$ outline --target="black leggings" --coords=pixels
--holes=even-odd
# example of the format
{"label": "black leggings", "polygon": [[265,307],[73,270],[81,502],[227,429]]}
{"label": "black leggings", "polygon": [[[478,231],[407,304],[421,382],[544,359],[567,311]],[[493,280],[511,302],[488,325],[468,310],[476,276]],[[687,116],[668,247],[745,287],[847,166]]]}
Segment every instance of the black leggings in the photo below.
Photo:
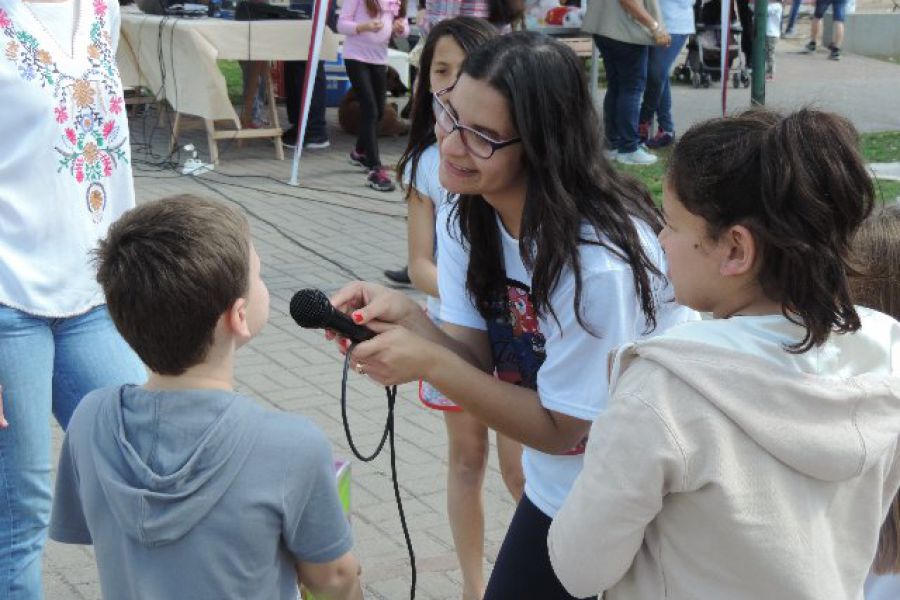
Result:
{"label": "black leggings", "polygon": [[361,117],[356,150],[365,154],[365,165],[370,168],[381,167],[377,141],[377,125],[384,113],[386,94],[386,65],[377,65],[351,59],[345,59],[345,65],[346,71],[360,105]]}
{"label": "black leggings", "polygon": [[517,507],[501,547],[484,596],[484,600],[519,600],[529,598],[544,600],[579,600],[567,592],[557,578],[550,563],[547,545],[548,532],[552,519],[539,510],[524,494]]}

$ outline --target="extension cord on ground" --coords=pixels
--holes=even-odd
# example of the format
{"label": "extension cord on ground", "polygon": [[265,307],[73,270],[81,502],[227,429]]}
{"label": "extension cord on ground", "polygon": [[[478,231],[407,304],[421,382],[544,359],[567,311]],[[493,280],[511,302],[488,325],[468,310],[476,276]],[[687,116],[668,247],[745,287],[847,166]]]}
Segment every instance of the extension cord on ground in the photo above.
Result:
{"label": "extension cord on ground", "polygon": [[181,171],[185,175],[198,175],[212,171],[215,168],[213,164],[207,164],[195,158],[190,158],[185,161]]}

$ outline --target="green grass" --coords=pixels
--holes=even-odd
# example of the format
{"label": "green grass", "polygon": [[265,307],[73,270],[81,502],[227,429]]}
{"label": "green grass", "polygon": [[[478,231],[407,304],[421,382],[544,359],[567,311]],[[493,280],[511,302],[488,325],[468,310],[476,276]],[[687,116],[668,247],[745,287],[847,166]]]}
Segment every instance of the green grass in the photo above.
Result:
{"label": "green grass", "polygon": [[662,201],[662,189],[666,166],[671,149],[667,148],[655,151],[660,160],[656,164],[647,166],[640,166],[624,165],[614,161],[614,165],[620,170],[625,172],[646,185],[658,206]]}
{"label": "green grass", "polygon": [[[863,154],[868,162],[900,162],[900,131],[863,134],[861,138],[861,146]],[[662,186],[669,149],[657,152],[661,160],[654,165],[641,167],[616,164],[617,168],[629,174],[645,184],[658,204],[662,202]],[[880,201],[885,202],[900,197],[900,182],[885,180],[876,180],[876,193]]]}
{"label": "green grass", "polygon": [[900,162],[900,131],[886,132],[867,134],[862,135],[862,149],[864,154],[869,162]]}
{"label": "green grass", "polygon": [[240,105],[242,101],[243,77],[241,69],[237,61],[233,60],[219,60],[218,65],[226,81],[226,86],[230,101],[236,105]]}
{"label": "green grass", "polygon": [[896,181],[880,180],[876,180],[876,192],[879,199],[883,202],[888,202],[894,200],[900,199],[900,182]]}

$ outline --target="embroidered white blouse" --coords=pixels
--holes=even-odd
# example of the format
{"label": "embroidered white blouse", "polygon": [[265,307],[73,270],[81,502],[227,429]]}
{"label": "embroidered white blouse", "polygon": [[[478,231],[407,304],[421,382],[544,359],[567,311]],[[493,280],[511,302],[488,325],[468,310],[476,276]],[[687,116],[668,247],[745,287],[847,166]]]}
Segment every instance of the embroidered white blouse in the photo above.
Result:
{"label": "embroidered white blouse", "polygon": [[57,40],[51,32],[66,31],[47,18],[72,19],[73,9],[35,12],[21,0],[0,0],[0,227],[0,303],[37,316],[60,317],[75,316],[104,303],[90,255],[113,221],[135,204],[127,119],[115,56],[120,20],[118,3],[113,0],[76,0],[71,40]]}

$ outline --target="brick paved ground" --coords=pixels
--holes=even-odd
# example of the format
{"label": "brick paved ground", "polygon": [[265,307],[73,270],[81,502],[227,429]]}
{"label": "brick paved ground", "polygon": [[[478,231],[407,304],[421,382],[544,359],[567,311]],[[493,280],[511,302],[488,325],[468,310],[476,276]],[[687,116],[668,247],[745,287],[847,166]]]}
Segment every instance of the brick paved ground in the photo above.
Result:
{"label": "brick paved ground", "polygon": [[[290,296],[300,288],[314,286],[331,292],[353,277],[381,280],[381,269],[403,265],[406,249],[404,206],[399,193],[381,194],[362,187],[363,174],[345,162],[351,139],[333,128],[331,150],[309,152],[304,156],[301,188],[280,184],[289,177],[290,162],[275,162],[271,145],[258,142],[223,146],[222,167],[215,172],[195,179],[147,164],[160,161],[144,152],[149,138],[161,152],[166,131],[151,116],[132,123],[136,154],[136,181],[139,203],[174,193],[198,193],[239,204],[248,212],[272,300],[271,321],[261,335],[238,355],[237,388],[274,409],[299,412],[312,418],[330,437],[338,457],[350,457],[341,425],[338,398],[341,365],[338,356],[317,333],[296,328],[287,313]],[[414,386],[402,387],[396,415],[398,466],[401,486],[419,569],[418,599],[459,599],[460,579],[445,513],[446,446],[442,417],[416,403]],[[770,99],[783,107],[813,102],[847,113],[862,130],[900,129],[896,100],[900,93],[900,68],[892,64],[848,56],[840,63],[831,63],[822,56],[806,57],[797,55],[801,42],[783,41],[779,48],[779,76],[769,91]],[[364,581],[367,597],[393,600],[408,597],[409,567],[389,478],[387,455],[370,464],[353,463],[354,547],[364,566]],[[91,549],[50,543],[45,556],[45,585],[48,599],[94,600],[101,597]],[[350,419],[361,448],[373,448],[382,428],[386,405],[381,388],[355,375],[351,381]],[[500,479],[493,455],[485,485],[488,561],[495,556],[513,508]],[[716,113],[719,95],[714,90],[674,89],[676,118],[679,128]],[[384,162],[391,163],[400,155],[402,139],[381,140]],[[732,106],[747,106],[749,94],[744,89],[732,95]],[[205,141],[196,130],[185,137],[205,153]],[[57,450],[62,435],[55,429],[54,446]]]}

